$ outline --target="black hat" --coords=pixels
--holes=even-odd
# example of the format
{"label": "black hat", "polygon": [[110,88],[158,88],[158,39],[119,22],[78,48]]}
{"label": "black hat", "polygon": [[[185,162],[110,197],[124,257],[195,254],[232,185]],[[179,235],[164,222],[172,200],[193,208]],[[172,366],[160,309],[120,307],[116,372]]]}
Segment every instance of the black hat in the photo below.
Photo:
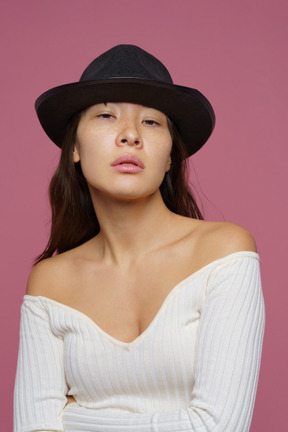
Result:
{"label": "black hat", "polygon": [[184,143],[190,156],[200,149],[211,135],[215,124],[215,115],[211,105],[204,95],[195,89],[173,84],[172,78],[164,65],[152,55],[135,45],[117,45],[98,57],[88,65],[78,82],[58,86],[47,91],[37,98],[35,105],[38,117],[43,128],[52,141],[60,147],[67,123],[73,114],[95,104],[105,102],[130,102],[154,108],[166,114],[177,126]]}

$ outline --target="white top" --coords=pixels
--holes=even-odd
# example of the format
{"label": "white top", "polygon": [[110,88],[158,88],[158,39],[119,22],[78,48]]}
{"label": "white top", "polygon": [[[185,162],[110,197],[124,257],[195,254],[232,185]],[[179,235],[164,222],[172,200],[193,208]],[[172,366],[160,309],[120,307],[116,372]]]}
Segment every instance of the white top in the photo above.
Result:
{"label": "white top", "polygon": [[[250,428],[258,380],[265,322],[265,311],[261,283],[258,254],[251,251],[233,253],[212,262],[189,276],[174,287],[166,298],[157,314],[147,329],[131,343],[122,342],[105,333],[96,323],[81,312],[45,297],[25,295],[21,309],[20,344],[14,396],[14,432],[50,431],[97,432],[112,431],[165,432],[180,431],[247,432]],[[67,390],[77,400],[65,407]]]}

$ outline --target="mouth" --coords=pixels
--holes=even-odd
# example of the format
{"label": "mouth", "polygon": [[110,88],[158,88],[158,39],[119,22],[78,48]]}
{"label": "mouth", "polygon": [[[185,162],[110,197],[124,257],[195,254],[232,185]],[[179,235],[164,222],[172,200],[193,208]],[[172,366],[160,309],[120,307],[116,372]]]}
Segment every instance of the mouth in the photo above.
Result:
{"label": "mouth", "polygon": [[139,159],[136,155],[130,154],[124,154],[117,158],[111,165],[112,167],[119,166],[127,165],[131,166],[135,166],[141,169],[143,169],[145,168],[143,163],[140,158]]}

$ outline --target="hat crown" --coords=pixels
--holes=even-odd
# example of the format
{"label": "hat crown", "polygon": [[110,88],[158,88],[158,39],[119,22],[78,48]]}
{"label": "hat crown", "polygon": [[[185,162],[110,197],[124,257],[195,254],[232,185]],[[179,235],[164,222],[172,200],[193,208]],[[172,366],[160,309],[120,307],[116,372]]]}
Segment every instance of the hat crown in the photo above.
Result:
{"label": "hat crown", "polygon": [[80,81],[90,81],[125,78],[130,78],[159,81],[164,83],[173,84],[172,79],[166,67],[155,57],[137,46],[133,45],[122,44],[116,46],[105,52],[90,63],[81,76]]}

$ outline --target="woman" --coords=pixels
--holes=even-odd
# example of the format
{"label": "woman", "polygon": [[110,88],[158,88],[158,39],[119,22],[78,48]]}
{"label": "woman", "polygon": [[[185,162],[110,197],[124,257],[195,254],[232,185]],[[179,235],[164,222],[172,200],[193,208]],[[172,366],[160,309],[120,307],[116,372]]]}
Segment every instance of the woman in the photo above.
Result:
{"label": "woman", "polygon": [[265,315],[259,268],[259,258],[253,237],[242,227],[230,223],[205,221],[185,183],[185,161],[207,141],[214,127],[214,112],[208,100],[196,90],[174,85],[166,67],[150,54],[133,45],[119,45],[99,56],[85,70],[79,82],[54,88],[43,94],[36,102],[37,114],[46,133],[62,150],[60,165],[51,183],[52,227],[50,240],[30,275],[22,307],[20,345],[14,397],[14,432],[51,431],[142,431],[180,431],[246,432],[250,427],[259,373]]}

